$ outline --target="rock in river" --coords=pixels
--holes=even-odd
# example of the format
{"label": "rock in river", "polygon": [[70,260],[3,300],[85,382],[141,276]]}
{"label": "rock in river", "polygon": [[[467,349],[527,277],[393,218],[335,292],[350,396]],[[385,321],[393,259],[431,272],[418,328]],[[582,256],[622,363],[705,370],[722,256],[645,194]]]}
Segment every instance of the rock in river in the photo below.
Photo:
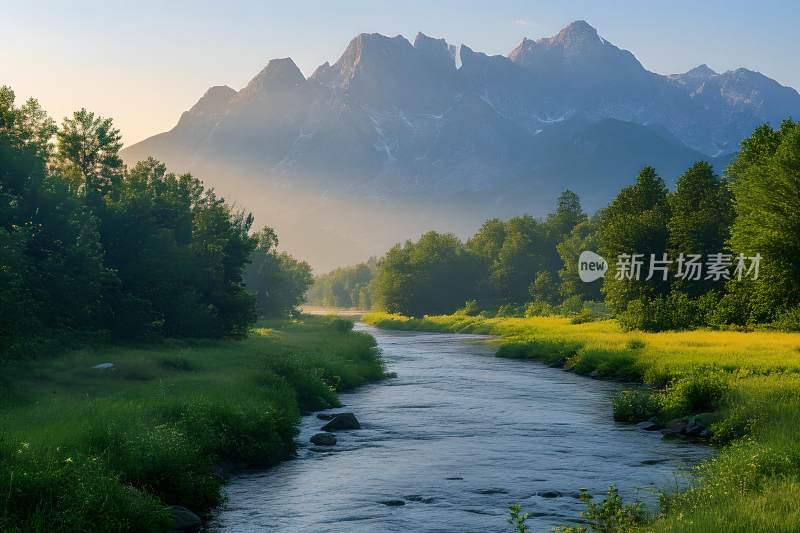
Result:
{"label": "rock in river", "polygon": [[201,519],[195,513],[184,507],[175,505],[170,507],[170,511],[172,518],[172,526],[169,532],[189,532],[198,531],[202,523]]}
{"label": "rock in river", "polygon": [[318,433],[314,435],[310,438],[311,443],[322,446],[332,446],[336,444],[337,440],[335,436],[331,433],[324,432],[322,433]]}
{"label": "rock in river", "polygon": [[341,413],[337,415],[321,428],[324,431],[336,431],[343,430],[360,429],[361,427],[353,413]]}

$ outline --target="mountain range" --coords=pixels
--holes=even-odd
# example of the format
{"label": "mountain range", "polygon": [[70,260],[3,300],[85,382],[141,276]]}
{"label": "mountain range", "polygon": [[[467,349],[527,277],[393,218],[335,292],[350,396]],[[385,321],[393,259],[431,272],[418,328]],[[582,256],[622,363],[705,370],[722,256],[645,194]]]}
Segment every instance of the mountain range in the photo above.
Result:
{"label": "mountain range", "polygon": [[602,207],[646,165],[652,165],[670,183],[695,160],[709,160],[720,172],[737,150],[739,142],[761,123],[777,124],[789,116],[800,117],[800,94],[755,71],[742,68],[718,74],[704,64],[682,74],[663,75],[647,71],[632,53],[612,45],[585,21],[575,21],[553,37],[523,41],[506,56],[491,56],[418,33],[413,44],[403,37],[364,33],[355,37],[335,64],[324,63],[307,79],[291,59],[273,59],[241,91],[225,86],[213,86],[181,117],[174,128],[126,148],[121,155],[128,164],[152,155],[177,172],[189,171],[256,214],[258,222],[275,226],[286,250],[309,260],[318,272],[382,253],[392,244],[432,228],[468,235],[487,217],[547,213],[559,192],[568,187],[578,193],[589,211]]}

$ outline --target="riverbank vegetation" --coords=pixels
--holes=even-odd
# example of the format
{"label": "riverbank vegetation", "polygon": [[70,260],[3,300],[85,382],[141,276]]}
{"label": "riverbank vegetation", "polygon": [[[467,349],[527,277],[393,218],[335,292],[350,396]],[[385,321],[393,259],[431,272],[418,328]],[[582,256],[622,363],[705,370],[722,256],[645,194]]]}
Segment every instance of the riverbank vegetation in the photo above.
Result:
{"label": "riverbank vegetation", "polygon": [[721,448],[718,456],[700,465],[689,489],[664,499],[660,513],[640,525],[643,531],[795,531],[800,529],[800,515],[793,503],[800,492],[800,373],[800,334],[771,331],[716,331],[626,332],[617,321],[607,320],[576,324],[564,317],[496,318],[462,315],[432,316],[417,318],[379,313],[366,314],[362,320],[380,327],[408,330],[490,334],[499,336],[498,356],[536,360],[588,376],[641,383],[647,386],[620,393],[614,400],[615,418],[628,422],[650,421],[663,427],[686,417],[708,431],[708,437]]}
{"label": "riverbank vegetation", "polygon": [[[170,340],[142,347],[96,346],[45,359],[5,362],[0,379],[0,503],[0,531],[118,531],[147,532],[165,531],[171,525],[167,505],[183,505],[200,514],[219,503],[224,469],[269,466],[292,455],[299,412],[339,405],[336,393],[384,376],[373,337],[346,328],[342,319],[303,316],[299,319],[263,321],[243,340]],[[113,368],[93,368],[101,363],[113,363]]]}
{"label": "riverbank vegetation", "polygon": [[[568,315],[579,321],[615,316],[625,329],[655,331],[702,327],[725,328],[770,324],[782,330],[800,330],[800,242],[797,238],[800,221],[800,124],[787,119],[776,131],[766,125],[758,128],[742,144],[736,159],[721,177],[705,162],[696,162],[680,176],[671,192],[653,168],[647,167],[604,208],[590,218],[583,211],[578,196],[565,190],[552,214],[541,220],[528,216],[489,220],[465,243],[453,235],[430,232],[392,248],[379,262],[371,287],[376,309],[413,316],[456,312],[494,316],[533,316]],[[584,251],[598,252],[608,262],[606,275],[592,282],[579,279],[579,258]]]}
{"label": "riverbank vegetation", "polygon": [[176,175],[152,157],[127,169],[120,158],[121,137],[111,120],[81,109],[57,127],[34,99],[16,106],[13,90],[0,86],[0,312],[0,359],[46,356],[68,346],[76,347],[92,342],[108,340],[124,341],[182,337],[242,337],[259,314],[270,316],[284,315],[295,309],[312,280],[308,265],[276,251],[277,238],[270,228],[252,233],[253,216],[231,205],[189,174]]}
{"label": "riverbank vegetation", "polygon": [[372,257],[369,261],[355,265],[336,269],[328,273],[317,276],[307,293],[306,300],[309,305],[333,308],[367,310],[373,308],[373,301],[371,283],[377,268],[377,259]]}
{"label": "riverbank vegetation", "polygon": [[353,324],[337,319],[276,320],[253,329],[257,317],[294,317],[312,278],[309,265],[280,252],[274,230],[252,231],[253,217],[230,204],[189,174],[177,175],[152,158],[127,168],[118,157],[122,139],[110,120],[81,109],[57,127],[34,99],[17,106],[13,91],[0,86],[0,441],[0,531],[166,531],[173,522],[167,505],[181,505],[202,513],[220,502],[221,470],[249,466],[268,466],[291,455],[299,411],[337,405],[336,392],[383,376],[373,338],[350,331]]}

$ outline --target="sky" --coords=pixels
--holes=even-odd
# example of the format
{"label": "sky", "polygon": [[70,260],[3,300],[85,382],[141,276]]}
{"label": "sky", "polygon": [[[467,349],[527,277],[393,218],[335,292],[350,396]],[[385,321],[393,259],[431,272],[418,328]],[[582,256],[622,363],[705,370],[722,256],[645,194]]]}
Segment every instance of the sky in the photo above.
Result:
{"label": "sky", "polygon": [[20,100],[35,96],[57,121],[83,107],[114,119],[128,145],[173,127],[179,118],[212,84],[241,88],[273,57],[292,57],[307,76],[323,61],[335,62],[353,36],[363,32],[401,34],[412,40],[418,31],[490,54],[506,54],[524,37],[537,38],[554,34],[574,20],[585,19],[607,40],[634,53],[647,69],[663,74],[683,72],[704,62],[718,72],[741,67],[757,70],[785,85],[800,89],[800,5],[796,0],[620,1],[453,0],[429,1],[317,1],[290,2],[241,0],[25,1],[0,0],[0,85],[10,85]]}

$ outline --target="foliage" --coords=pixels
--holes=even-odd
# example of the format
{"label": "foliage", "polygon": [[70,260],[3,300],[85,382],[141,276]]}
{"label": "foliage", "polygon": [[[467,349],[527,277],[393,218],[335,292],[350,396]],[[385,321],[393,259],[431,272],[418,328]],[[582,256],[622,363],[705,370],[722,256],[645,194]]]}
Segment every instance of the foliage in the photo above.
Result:
{"label": "foliage", "polygon": [[[732,197],[727,184],[715,175],[711,166],[705,162],[697,162],[678,178],[675,191],[669,195],[670,216],[667,226],[669,235],[668,248],[669,257],[678,258],[680,254],[701,254],[704,258],[709,254],[718,253],[727,251],[727,242],[733,217]],[[696,297],[719,285],[720,281],[706,280],[676,281],[672,285],[692,297]]]}
{"label": "foliage", "polygon": [[512,525],[516,533],[525,533],[529,531],[531,527],[526,524],[526,522],[529,516],[527,512],[523,512],[521,506],[518,504],[513,504],[508,508],[509,516],[507,519],[508,523]]}
{"label": "foliage", "polygon": [[623,422],[635,423],[652,418],[660,413],[660,405],[655,396],[650,391],[644,390],[625,390],[615,394],[613,401],[613,415],[615,420]]}
{"label": "foliage", "polygon": [[556,247],[562,264],[561,268],[558,272],[561,296],[566,299],[575,296],[588,300],[601,300],[602,279],[587,283],[580,280],[577,268],[580,254],[584,251],[597,251],[599,247],[596,234],[597,219],[583,221],[574,227],[570,234],[558,243]]}
{"label": "foliage", "polygon": [[[244,335],[255,318],[255,302],[263,315],[287,314],[296,308],[311,281],[310,268],[264,243],[265,235],[251,236],[252,216],[234,208],[192,176],[169,173],[164,165],[151,158],[126,169],[119,156],[121,137],[111,120],[82,109],[66,119],[58,129],[34,99],[16,107],[13,91],[5,87],[0,89],[0,298],[0,357],[34,355],[51,352],[57,347],[102,338],[144,339],[162,337],[216,337]],[[258,301],[244,288],[244,267],[251,259],[255,264],[247,271]]]}
{"label": "foliage", "polygon": [[778,315],[775,322],[775,326],[779,329],[785,331],[800,331],[800,306],[788,309],[786,309]]}
{"label": "foliage", "polygon": [[474,298],[475,287],[481,268],[478,260],[467,251],[455,235],[427,232],[416,242],[408,241],[403,245],[394,246],[379,264],[374,283],[375,298],[379,307],[388,311],[420,316],[426,313],[452,312],[467,300]]}
{"label": "foliage", "polygon": [[307,298],[309,304],[329,307],[346,308],[371,309],[373,305],[372,290],[370,286],[377,269],[377,259],[372,257],[369,261],[348,267],[339,268],[326,274],[316,277],[313,284],[308,291]]}
{"label": "foliage", "polygon": [[[169,514],[164,504],[182,504],[200,513],[219,502],[222,479],[215,471],[215,464],[232,468],[269,466],[292,455],[300,409],[320,409],[338,405],[337,393],[382,377],[384,371],[373,340],[369,335],[342,330],[334,319],[305,317],[301,320],[266,321],[245,340],[177,342],[144,348],[107,347],[99,351],[84,349],[37,361],[21,360],[5,363],[3,377],[3,396],[14,400],[1,403],[0,416],[4,433],[0,441],[0,531],[91,531],[161,532],[169,528]],[[90,367],[106,359],[115,362],[114,370],[95,370]],[[162,362],[180,360],[179,366]]]}
{"label": "foliage", "polygon": [[[618,195],[601,214],[597,235],[600,245],[600,254],[607,258],[616,258],[622,254],[643,254],[645,258],[649,258],[651,253],[660,258],[667,250],[667,222],[669,218],[669,206],[667,200],[667,190],[662,180],[651,167],[645,167],[639,174],[634,185],[623,188]],[[603,286],[606,302],[615,313],[623,313],[630,302],[666,294],[668,287],[666,283],[656,279],[645,281],[644,276],[639,279],[616,279],[612,272],[605,279]],[[613,264],[608,265],[613,270]]]}
{"label": "foliage", "polygon": [[558,305],[559,295],[558,286],[550,273],[546,271],[540,271],[536,276],[529,288],[529,292],[534,301],[546,303],[552,305]]}
{"label": "foliage", "polygon": [[245,268],[244,278],[247,289],[256,296],[256,310],[260,316],[275,317],[298,313],[298,307],[304,300],[306,292],[313,281],[310,267],[307,262],[297,260],[286,253],[277,251],[278,239],[274,231],[266,226],[256,236],[258,243],[250,258],[250,264]]}
{"label": "foliage", "polygon": [[606,497],[600,503],[596,503],[586,489],[581,489],[580,498],[587,508],[581,515],[587,522],[588,527],[581,526],[556,528],[557,533],[579,533],[593,531],[600,533],[607,533],[628,532],[636,530],[645,523],[647,516],[641,503],[637,501],[631,504],[625,504],[613,484],[609,487]]}
{"label": "foliage", "polygon": [[[630,526],[637,530],[695,532],[722,531],[795,531],[800,529],[800,514],[795,503],[800,494],[800,456],[797,445],[800,428],[800,334],[763,330],[747,332],[706,330],[626,334],[613,319],[573,325],[563,317],[503,318],[436,316],[410,320],[396,315],[368,314],[362,319],[378,326],[411,330],[442,331],[499,335],[502,341],[498,355],[532,358],[550,363],[557,346],[572,343],[574,352],[564,363],[565,368],[583,374],[646,382],[655,388],[654,392],[629,393],[615,402],[617,418],[633,421],[654,415],[660,419],[713,410],[712,439],[723,446],[718,455],[700,465],[688,490],[664,497],[661,511],[648,522]],[[598,506],[591,520],[601,525],[604,505]],[[617,517],[617,512],[607,512],[604,516]]]}
{"label": "foliage", "polygon": [[800,232],[800,210],[797,205],[800,193],[800,124],[787,119],[776,131],[765,125],[757,129],[750,138],[743,141],[740,152],[731,168],[732,180],[731,187],[735,196],[735,219],[731,229],[731,246],[735,254],[742,253],[748,256],[759,254],[763,257],[758,280],[752,283],[748,295],[750,315],[746,318],[750,322],[771,321],[781,309],[797,306],[800,302],[800,243],[797,237]]}

